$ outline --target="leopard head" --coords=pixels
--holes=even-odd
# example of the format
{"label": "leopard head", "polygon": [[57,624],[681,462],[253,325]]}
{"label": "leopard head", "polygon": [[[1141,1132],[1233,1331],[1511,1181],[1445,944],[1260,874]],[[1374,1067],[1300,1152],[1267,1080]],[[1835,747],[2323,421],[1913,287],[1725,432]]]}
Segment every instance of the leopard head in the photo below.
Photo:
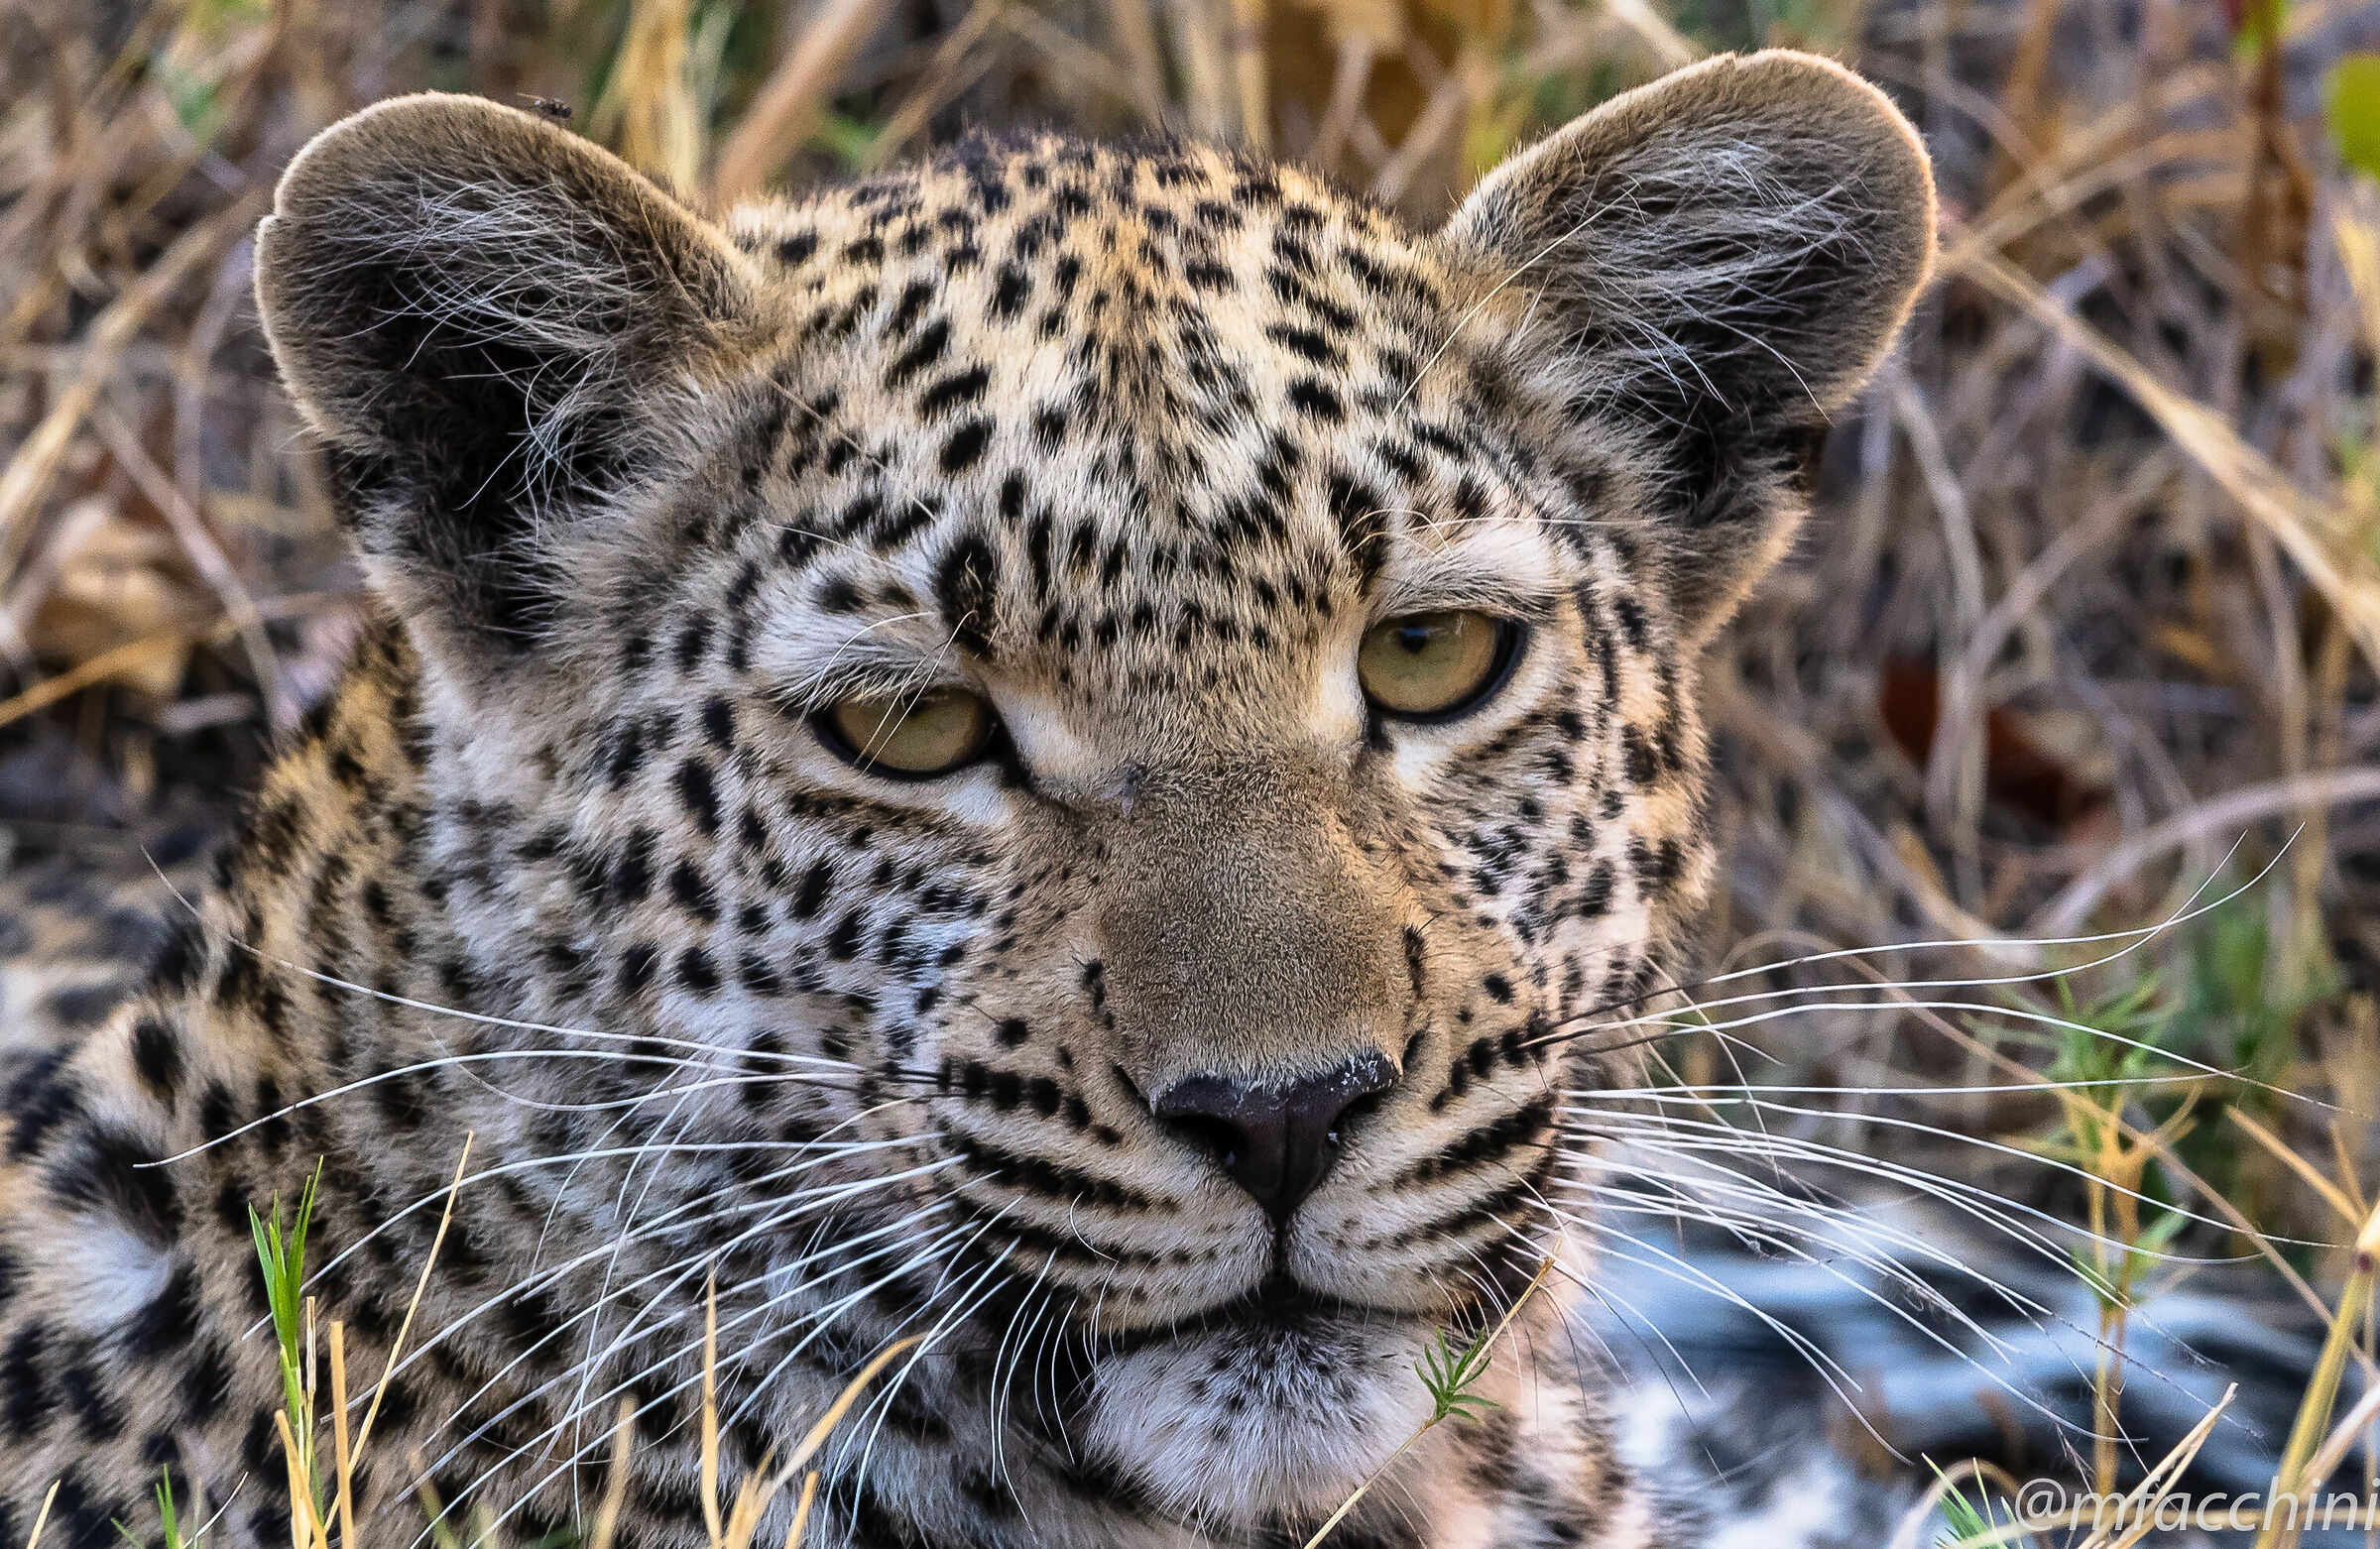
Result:
{"label": "leopard head", "polygon": [[[709,1056],[755,1076],[667,1085],[670,1134],[733,1145],[836,1135],[855,1185],[828,1236],[905,1242],[899,1319],[994,1371],[1029,1338],[1069,1436],[1147,1496],[1236,1523],[1328,1507],[1428,1412],[1411,1365],[1431,1339],[1491,1319],[1560,1244],[1542,1191],[1564,1165],[1563,1093],[1628,1077],[1583,1030],[1655,987],[1713,873],[1693,676],[1698,650],[1792,539],[1822,430],[1886,352],[1931,263],[1933,193],[1923,149],[1885,97],[1830,62],[1766,53],[1713,60],[1612,100],[1491,172],[1441,229],[1423,234],[1296,170],[1191,143],[1113,149],[1047,136],[976,140],[859,184],[704,214],[558,126],[484,101],[429,95],[382,104],[326,132],[291,168],[259,243],[261,312],[377,590],[418,656],[430,834],[483,1013]],[[807,1226],[737,1248],[737,1287],[813,1308],[875,1274],[816,1259]],[[766,1204],[779,1172],[748,1167],[716,1182]]]}

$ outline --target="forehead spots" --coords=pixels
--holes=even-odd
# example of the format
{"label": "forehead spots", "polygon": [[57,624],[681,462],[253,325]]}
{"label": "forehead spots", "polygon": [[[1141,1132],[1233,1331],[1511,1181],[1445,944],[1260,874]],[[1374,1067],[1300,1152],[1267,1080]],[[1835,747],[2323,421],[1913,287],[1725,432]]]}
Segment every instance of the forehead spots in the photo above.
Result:
{"label": "forehead spots", "polygon": [[[778,509],[771,556],[799,612],[755,625],[753,634],[817,632],[815,657],[947,677],[971,659],[1076,698],[1273,681],[1390,595],[1382,587],[1568,498],[1559,480],[1540,491],[1471,367],[1474,342],[1452,335],[1456,293],[1435,250],[1303,178],[1199,147],[1122,153],[1046,138],[969,142],[942,160],[775,212],[776,231],[754,237],[805,321],[786,345],[743,463],[756,498]],[[1497,564],[1470,564],[1470,592],[1491,596]]]}

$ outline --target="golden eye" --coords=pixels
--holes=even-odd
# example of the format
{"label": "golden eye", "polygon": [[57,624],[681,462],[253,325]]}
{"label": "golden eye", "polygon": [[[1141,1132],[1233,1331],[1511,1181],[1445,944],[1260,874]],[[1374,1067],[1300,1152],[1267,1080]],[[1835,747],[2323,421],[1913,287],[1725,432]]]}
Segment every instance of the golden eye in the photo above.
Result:
{"label": "golden eye", "polygon": [[997,722],[989,704],[980,696],[961,688],[947,687],[892,697],[852,697],[830,706],[821,717],[830,748],[863,770],[896,778],[922,779],[948,774],[978,759],[990,744]]}
{"label": "golden eye", "polygon": [[1514,656],[1518,627],[1478,612],[1450,611],[1396,617],[1373,626],[1362,640],[1357,668],[1363,689],[1376,709],[1389,715],[1418,720],[1446,719],[1471,707],[1498,687]]}

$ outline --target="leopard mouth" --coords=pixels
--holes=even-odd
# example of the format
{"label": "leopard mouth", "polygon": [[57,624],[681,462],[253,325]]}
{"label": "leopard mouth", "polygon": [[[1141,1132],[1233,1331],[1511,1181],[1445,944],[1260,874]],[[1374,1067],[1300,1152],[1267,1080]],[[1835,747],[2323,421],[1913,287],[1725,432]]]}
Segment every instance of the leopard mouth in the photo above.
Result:
{"label": "leopard mouth", "polygon": [[1277,1262],[1271,1274],[1258,1284],[1197,1312],[1158,1325],[1117,1335],[1104,1342],[1107,1350],[1122,1356],[1172,1343],[1187,1343],[1215,1334],[1271,1332],[1292,1334],[1362,1325],[1414,1325],[1429,1321],[1409,1309],[1383,1307],[1316,1291],[1298,1282]]}

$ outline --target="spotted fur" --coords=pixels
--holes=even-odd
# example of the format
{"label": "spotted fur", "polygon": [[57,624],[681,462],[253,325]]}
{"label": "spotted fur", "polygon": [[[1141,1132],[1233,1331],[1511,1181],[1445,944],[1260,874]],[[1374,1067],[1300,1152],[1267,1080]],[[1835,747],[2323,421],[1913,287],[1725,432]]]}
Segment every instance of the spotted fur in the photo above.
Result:
{"label": "spotted fur", "polygon": [[[1562,1034],[1655,984],[1712,877],[1695,652],[1789,538],[1817,434],[1888,346],[1931,258],[1931,189],[1921,149],[1884,97],[1830,63],[1777,53],[1717,60],[1606,105],[1492,174],[1443,231],[1422,236],[1297,171],[1191,143],[1110,148],[1046,136],[971,140],[921,167],[706,220],[556,125],[483,101],[428,95],[380,105],[326,132],[293,164],[258,240],[259,303],[282,371],[322,444],[384,611],[340,691],[272,772],[241,838],[138,999],[98,1032],[10,1067],[0,1196],[0,1543],[19,1541],[55,1478],[54,1544],[107,1545],[163,1470],[224,1512],[216,1544],[286,1543],[288,1502],[247,1212],[321,1166],[316,1321],[341,1320],[361,1404],[394,1337],[467,1132],[471,1170],[364,1470],[360,1508],[388,1543],[416,1529],[408,1455],[526,1541],[586,1511],[624,1399],[640,1439],[623,1543],[699,1543],[697,1405],[705,1283],[717,1284],[719,1409],[730,1481],[784,1451],[875,1350],[922,1334],[829,1446],[814,1543],[864,1545],[1294,1545],[1427,1415],[1416,1358],[1495,1317],[1547,1251],[1556,1092],[1621,1074]],[[1530,1306],[1481,1389],[1502,1405],[1408,1452],[1336,1536],[1342,1546],[1681,1545],[1688,1535],[1619,1465],[1558,1289]],[[1192,1077],[1278,1088],[1354,1061],[1395,1076],[1342,1120],[1337,1165],[1279,1226],[1149,1102]],[[1384,721],[1356,688],[1356,643],[1375,620],[1435,608],[1485,609],[1526,631],[1510,680],[1476,712],[1438,726]],[[831,753],[813,718],[836,698],[952,683],[984,693],[1004,722],[994,757],[940,780],[892,781]]]}

